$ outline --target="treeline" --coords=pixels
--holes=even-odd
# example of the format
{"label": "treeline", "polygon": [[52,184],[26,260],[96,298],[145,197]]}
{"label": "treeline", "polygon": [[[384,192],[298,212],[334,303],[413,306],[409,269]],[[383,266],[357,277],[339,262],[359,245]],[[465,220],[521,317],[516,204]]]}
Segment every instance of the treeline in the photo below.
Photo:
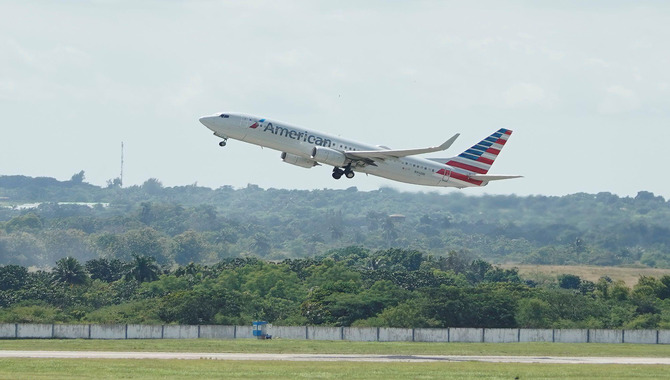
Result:
{"label": "treeline", "polygon": [[463,253],[451,252],[443,258],[412,250],[390,249],[372,252],[359,246],[334,250],[319,258],[287,259],[280,262],[270,262],[252,258],[229,259],[210,266],[191,264],[169,268],[159,266],[152,257],[134,255],[130,261],[114,259],[92,259],[83,264],[71,257],[59,260],[53,270],[30,272],[23,266],[9,265],[0,268],[0,322],[17,323],[50,323],[249,324],[254,320],[264,320],[281,325],[427,327],[520,327],[543,328],[670,328],[670,275],[660,278],[644,277],[631,289],[624,284],[604,277],[593,283],[572,275],[564,275],[541,284],[522,279],[516,269],[503,269],[480,259],[470,259]]}
{"label": "treeline", "polygon": [[[241,190],[225,187],[214,189],[197,186],[164,187],[157,179],[150,179],[140,186],[121,188],[118,181],[112,181],[104,188],[84,183],[84,172],[79,172],[69,181],[19,176],[0,176],[0,263],[48,268],[58,259],[69,256],[84,261],[100,258],[130,260],[132,254],[155,257],[158,263],[183,265],[192,262],[209,265],[231,258],[254,257],[274,260],[314,257],[333,249],[354,245],[376,250],[392,248],[413,249],[439,256],[451,251],[465,250],[474,256],[496,263],[623,265],[670,266],[670,204],[662,197],[641,190],[636,197],[619,197],[610,193],[578,194],[560,197],[467,196],[462,193],[404,193],[387,188],[363,193],[354,188],[343,190],[299,190],[261,189],[253,184]],[[101,203],[96,206],[77,204],[71,202]],[[32,208],[11,207],[22,204],[33,204]]]}

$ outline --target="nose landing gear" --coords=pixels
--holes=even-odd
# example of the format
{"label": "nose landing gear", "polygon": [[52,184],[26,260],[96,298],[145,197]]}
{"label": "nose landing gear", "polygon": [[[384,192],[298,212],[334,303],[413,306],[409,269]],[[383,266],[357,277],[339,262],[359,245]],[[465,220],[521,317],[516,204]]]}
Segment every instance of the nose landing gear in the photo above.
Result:
{"label": "nose landing gear", "polygon": [[219,146],[221,147],[225,147],[227,143],[227,138],[225,138],[225,139],[219,142]]}

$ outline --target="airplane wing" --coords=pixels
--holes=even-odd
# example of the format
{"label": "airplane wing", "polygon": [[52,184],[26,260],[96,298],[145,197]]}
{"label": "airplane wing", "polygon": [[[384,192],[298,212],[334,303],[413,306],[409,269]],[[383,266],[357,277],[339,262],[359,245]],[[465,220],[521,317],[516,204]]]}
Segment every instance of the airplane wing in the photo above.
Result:
{"label": "airplane wing", "polygon": [[371,165],[375,158],[376,159],[385,160],[383,159],[404,157],[408,156],[441,151],[448,149],[460,135],[458,133],[439,146],[435,147],[412,149],[395,150],[389,149],[366,151],[345,151],[344,154],[351,160],[363,161]]}

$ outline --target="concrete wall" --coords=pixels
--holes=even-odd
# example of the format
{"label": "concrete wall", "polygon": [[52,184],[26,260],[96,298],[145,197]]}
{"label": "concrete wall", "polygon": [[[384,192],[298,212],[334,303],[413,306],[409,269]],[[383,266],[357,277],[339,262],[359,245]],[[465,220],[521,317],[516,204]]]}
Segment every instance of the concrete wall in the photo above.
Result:
{"label": "concrete wall", "polygon": [[163,325],[150,325],[128,324],[127,327],[127,339],[159,339],[163,338]]}
{"label": "concrete wall", "polygon": [[126,325],[113,324],[111,325],[90,325],[90,337],[93,339],[126,339]]}
{"label": "concrete wall", "polygon": [[[629,330],[585,329],[553,329],[451,328],[439,329],[419,328],[415,329],[393,328],[318,327],[314,326],[271,326],[267,331],[275,338],[321,340],[446,342],[482,342],[497,343],[520,342],[602,343],[670,344],[670,330]],[[47,324],[0,324],[0,339],[28,338],[91,339],[192,339],[200,338],[211,339],[255,339],[252,326],[190,325],[147,325],[131,324],[127,325]]]}
{"label": "concrete wall", "polygon": [[414,336],[413,329],[401,328],[379,328],[379,341],[413,341]]}
{"label": "concrete wall", "polygon": [[569,343],[586,343],[588,335],[588,330],[584,329],[555,329],[554,332],[554,342]]}
{"label": "concrete wall", "polygon": [[0,338],[16,338],[16,324],[10,323],[12,324],[2,323],[4,324],[0,324]]}
{"label": "concrete wall", "polygon": [[343,327],[343,339],[353,341],[377,341],[378,328],[372,328],[364,327],[359,328],[347,327]]}
{"label": "concrete wall", "polygon": [[307,339],[307,328],[304,326],[276,326],[272,325],[274,326],[268,328],[268,334],[272,335],[272,338],[295,339]]}
{"label": "concrete wall", "polygon": [[236,338],[239,339],[245,339],[247,338],[252,339],[256,339],[258,338],[253,336],[253,327],[251,326],[246,325],[242,326],[238,325],[237,327],[236,325]]}
{"label": "concrete wall", "polygon": [[617,330],[595,329],[589,329],[589,343],[622,343],[623,337],[622,330]]}
{"label": "concrete wall", "polygon": [[423,328],[415,328],[414,331],[414,341],[421,342],[449,342],[449,329]]}
{"label": "concrete wall", "polygon": [[308,326],[308,339],[313,340],[342,340],[342,327],[330,327]]}
{"label": "concrete wall", "polygon": [[199,336],[199,326],[195,325],[163,325],[163,338],[168,339],[197,339]]}
{"label": "concrete wall", "polygon": [[519,329],[519,342],[552,342],[553,340],[554,331],[551,329]]}
{"label": "concrete wall", "polygon": [[53,338],[70,339],[88,339],[89,337],[90,326],[86,324],[77,324],[73,325],[59,324],[55,324],[53,328]]}
{"label": "concrete wall", "polygon": [[52,338],[53,334],[53,325],[49,324],[17,324],[17,338]]}
{"label": "concrete wall", "polygon": [[479,328],[450,328],[449,331],[450,335],[449,340],[451,342],[483,342],[483,329]]}
{"label": "concrete wall", "polygon": [[235,326],[209,325],[201,325],[200,328],[200,338],[211,339],[234,339],[236,334],[236,330]]}
{"label": "concrete wall", "polygon": [[504,343],[519,342],[519,329],[503,328],[485,328],[484,331],[484,342],[491,343]]}
{"label": "concrete wall", "polygon": [[658,333],[657,330],[623,330],[623,339],[624,343],[650,344],[656,344],[657,342]]}

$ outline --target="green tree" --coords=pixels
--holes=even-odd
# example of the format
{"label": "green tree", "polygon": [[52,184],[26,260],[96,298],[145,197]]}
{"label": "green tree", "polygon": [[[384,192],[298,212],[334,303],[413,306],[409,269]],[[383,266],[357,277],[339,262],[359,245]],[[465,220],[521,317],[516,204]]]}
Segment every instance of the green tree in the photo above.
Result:
{"label": "green tree", "polygon": [[144,192],[150,195],[159,195],[163,189],[163,185],[161,181],[155,178],[150,178],[144,182],[141,187]]}
{"label": "green tree", "polygon": [[223,305],[220,298],[216,297],[210,292],[199,290],[191,290],[187,291],[180,291],[164,296],[158,311],[158,315],[167,323],[176,322],[183,324],[189,324],[191,325],[212,323],[214,318],[218,311]]}
{"label": "green tree", "polygon": [[29,277],[28,271],[25,267],[17,265],[8,265],[4,266],[0,266],[0,290],[4,291],[9,290],[17,290],[21,288],[26,285]]}
{"label": "green tree", "polygon": [[86,283],[89,279],[83,266],[79,262],[79,261],[72,257],[66,257],[56,261],[56,266],[53,271],[53,277],[54,281],[67,284],[73,285]]}
{"label": "green tree", "polygon": [[436,327],[431,324],[437,323],[434,321],[428,321],[421,312],[423,308],[421,304],[416,300],[412,300],[395,306],[391,306],[385,309],[379,314],[379,318],[383,323],[383,327],[411,328],[424,327]]}
{"label": "green tree", "polygon": [[123,235],[124,245],[126,250],[126,255],[130,254],[132,256],[149,256],[154,258],[157,262],[162,264],[167,263],[170,261],[167,255],[169,244],[169,239],[151,227],[150,227],[129,231]]}
{"label": "green tree", "polygon": [[407,250],[395,248],[391,248],[383,251],[377,252],[375,255],[379,260],[378,268],[383,268],[391,270],[415,271],[420,269],[421,264],[424,260],[423,253],[415,250]]}
{"label": "green tree", "polygon": [[85,178],[85,174],[84,170],[81,170],[80,172],[73,174],[70,180],[71,183],[76,184],[82,184]]}
{"label": "green tree", "polygon": [[158,279],[160,273],[160,269],[156,263],[155,258],[148,256],[141,256],[133,253],[133,258],[129,265],[129,270],[125,276],[125,280],[134,280],[141,283],[154,281]]}
{"label": "green tree", "polygon": [[382,224],[381,227],[383,231],[383,236],[388,246],[392,246],[398,237],[398,232],[393,221],[390,217],[387,217]]}
{"label": "green tree", "polygon": [[41,218],[32,212],[21,216],[14,217],[5,223],[5,229],[7,232],[22,231],[39,230],[43,228],[43,222]]}
{"label": "green tree", "polygon": [[126,270],[126,265],[121,260],[113,258],[111,259],[102,258],[90,260],[85,263],[85,267],[91,278],[107,282],[112,282],[120,279],[123,277]]}
{"label": "green tree", "polygon": [[660,282],[664,285],[659,290],[657,294],[660,299],[664,300],[670,298],[670,275],[665,275],[661,277]]}
{"label": "green tree", "polygon": [[558,281],[559,287],[563,288],[564,289],[579,289],[581,282],[581,281],[580,277],[575,275],[569,274],[563,274],[558,276]]}
{"label": "green tree", "polygon": [[205,248],[205,246],[199,234],[190,230],[174,237],[173,242],[173,255],[174,259],[177,264],[184,265],[190,262],[198,262],[202,261]]}
{"label": "green tree", "polygon": [[268,255],[271,250],[271,245],[269,239],[265,235],[260,233],[256,233],[252,238],[252,242],[249,248],[254,252],[263,257]]}
{"label": "green tree", "polygon": [[550,327],[554,317],[552,314],[551,305],[547,302],[543,300],[535,298],[527,298],[519,301],[519,306],[517,311],[516,318],[519,327],[528,328],[546,328]]}

